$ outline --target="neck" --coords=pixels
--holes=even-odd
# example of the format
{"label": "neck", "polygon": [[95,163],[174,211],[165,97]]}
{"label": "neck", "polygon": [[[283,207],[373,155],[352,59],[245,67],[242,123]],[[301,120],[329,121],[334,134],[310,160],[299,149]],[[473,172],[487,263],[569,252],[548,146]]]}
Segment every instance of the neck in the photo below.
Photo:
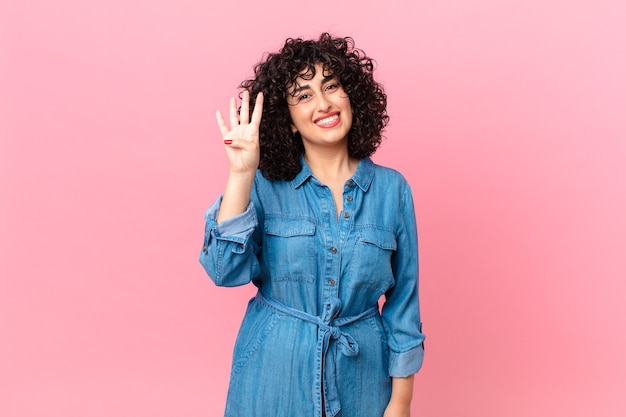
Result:
{"label": "neck", "polygon": [[324,183],[333,183],[339,181],[343,182],[353,175],[358,165],[358,159],[349,157],[347,150],[344,147],[341,151],[325,149],[321,150],[315,149],[306,149],[304,157],[314,176]]}

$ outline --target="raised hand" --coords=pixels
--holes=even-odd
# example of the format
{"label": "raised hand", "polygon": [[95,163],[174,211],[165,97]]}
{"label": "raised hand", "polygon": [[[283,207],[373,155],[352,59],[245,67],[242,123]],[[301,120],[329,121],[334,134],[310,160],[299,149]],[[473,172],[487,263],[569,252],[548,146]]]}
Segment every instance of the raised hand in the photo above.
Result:
{"label": "raised hand", "polygon": [[227,125],[220,111],[216,111],[217,122],[221,132],[225,146],[226,152],[230,165],[230,172],[234,174],[254,174],[259,164],[259,127],[262,115],[263,101],[263,95],[260,91],[256,98],[254,109],[250,119],[249,105],[250,95],[248,91],[244,91],[242,96],[241,111],[239,115],[237,111],[236,100],[233,96],[230,101],[230,129]]}

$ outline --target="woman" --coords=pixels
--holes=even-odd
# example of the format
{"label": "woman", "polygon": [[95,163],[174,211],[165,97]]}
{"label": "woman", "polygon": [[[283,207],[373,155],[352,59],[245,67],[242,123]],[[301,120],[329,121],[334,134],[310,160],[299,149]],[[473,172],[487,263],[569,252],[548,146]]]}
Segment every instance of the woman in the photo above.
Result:
{"label": "woman", "polygon": [[[412,196],[408,184],[398,172],[376,165],[369,158],[380,144],[382,131],[387,123],[386,98],[381,86],[373,80],[373,61],[354,45],[351,38],[334,38],[325,33],[317,40],[288,39],[281,50],[256,65],[254,78],[244,81],[240,114],[234,97],[230,102],[229,127],[218,110],[217,116],[231,170],[223,195],[206,211],[205,242],[199,259],[217,286],[237,286],[251,282],[258,287],[257,296],[250,300],[234,349],[231,377],[225,416],[297,417],[302,416],[384,417],[409,416],[414,374],[420,369],[423,358],[423,339],[419,314],[417,240]],[[384,294],[385,302],[379,314],[378,301]]]}

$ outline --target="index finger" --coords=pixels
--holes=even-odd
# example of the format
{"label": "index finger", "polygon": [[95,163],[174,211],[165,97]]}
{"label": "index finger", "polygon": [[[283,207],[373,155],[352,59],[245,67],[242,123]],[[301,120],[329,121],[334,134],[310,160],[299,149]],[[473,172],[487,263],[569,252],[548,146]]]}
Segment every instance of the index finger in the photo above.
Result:
{"label": "index finger", "polygon": [[262,115],[263,103],[263,93],[259,92],[256,97],[255,102],[254,109],[252,114],[251,123],[258,125],[260,124],[261,119]]}

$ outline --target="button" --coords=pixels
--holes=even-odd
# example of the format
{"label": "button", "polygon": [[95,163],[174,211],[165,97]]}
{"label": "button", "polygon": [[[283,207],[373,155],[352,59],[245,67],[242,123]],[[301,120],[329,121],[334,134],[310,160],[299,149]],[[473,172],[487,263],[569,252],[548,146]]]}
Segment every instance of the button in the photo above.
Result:
{"label": "button", "polygon": [[352,187],[353,186],[353,182],[352,180],[348,180],[347,183],[346,183],[348,187]]}
{"label": "button", "polygon": [[329,278],[328,283],[330,286],[334,286],[335,284],[335,280],[331,279],[330,280]]}
{"label": "button", "polygon": [[344,211],[343,213],[343,217],[346,218],[350,217],[349,216],[349,213]]}
{"label": "button", "polygon": [[332,247],[331,250],[332,253],[335,254],[337,253],[337,249],[336,247]]}
{"label": "button", "polygon": [[346,200],[347,198],[347,202],[348,200],[349,202],[353,201],[353,197],[351,196],[347,196]]}

